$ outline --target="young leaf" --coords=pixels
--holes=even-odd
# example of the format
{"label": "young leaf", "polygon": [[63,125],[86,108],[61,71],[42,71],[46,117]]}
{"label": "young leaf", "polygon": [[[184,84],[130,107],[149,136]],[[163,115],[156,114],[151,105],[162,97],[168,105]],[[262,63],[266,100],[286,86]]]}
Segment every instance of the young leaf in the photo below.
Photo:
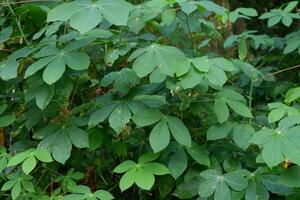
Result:
{"label": "young leaf", "polygon": [[128,161],[125,161],[118,165],[113,171],[116,173],[123,173],[135,167],[136,167],[137,164],[134,162],[130,160],[126,160]]}
{"label": "young leaf", "polygon": [[35,167],[36,165],[36,160],[34,156],[30,156],[23,162],[22,167],[22,169],[24,173],[28,175]]}

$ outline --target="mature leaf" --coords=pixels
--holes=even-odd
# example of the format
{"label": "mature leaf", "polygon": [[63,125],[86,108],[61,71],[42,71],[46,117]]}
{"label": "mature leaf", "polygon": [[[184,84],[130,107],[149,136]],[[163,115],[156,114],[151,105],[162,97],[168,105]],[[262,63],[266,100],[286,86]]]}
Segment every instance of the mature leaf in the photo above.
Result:
{"label": "mature leaf", "polygon": [[85,148],[89,146],[89,142],[88,133],[74,126],[72,126],[67,128],[66,127],[66,132],[67,132],[70,139],[73,145],[77,147],[78,148]]}
{"label": "mature leaf", "polygon": [[182,175],[187,168],[187,157],[185,151],[182,149],[177,149],[172,155],[168,163],[168,167],[170,170],[171,175],[176,179]]}
{"label": "mature leaf", "polygon": [[[49,11],[47,21],[51,22],[52,21],[65,21],[70,20],[70,26],[78,30],[82,34],[83,34],[95,27],[102,21],[102,16],[109,22],[116,25],[126,25],[128,19],[129,13],[132,8],[131,4],[127,3],[126,1],[120,0],[103,0],[94,2],[91,0],[80,0],[72,2],[61,4]],[[118,13],[117,15],[114,13]]]}
{"label": "mature leaf", "polygon": [[71,154],[72,146],[72,144],[66,132],[65,131],[61,131],[56,137],[55,140],[56,140],[54,145],[52,148],[52,155],[55,160],[62,164],[65,164],[66,160],[68,160]]}
{"label": "mature leaf", "polygon": [[214,112],[216,115],[219,123],[223,123],[224,122],[228,119],[229,115],[229,110],[226,104],[226,102],[221,99],[216,99],[214,103]]}
{"label": "mature leaf", "polygon": [[90,116],[88,124],[89,124],[89,127],[93,127],[95,126],[106,119],[111,113],[115,108],[118,105],[114,104],[109,104],[111,105],[107,105],[100,109],[96,111]]}
{"label": "mature leaf", "polygon": [[166,120],[162,119],[164,120],[162,120],[156,124],[150,133],[149,140],[152,148],[155,153],[160,151],[167,147],[170,141],[170,133],[167,124]]}
{"label": "mature leaf", "polygon": [[34,154],[37,159],[43,162],[52,162],[53,160],[50,153],[46,150],[41,148],[37,148]]}
{"label": "mature leaf", "polygon": [[176,141],[181,144],[187,146],[191,146],[191,137],[188,130],[181,120],[175,117],[173,117],[169,116],[167,119],[168,125],[171,132]]}
{"label": "mature leaf", "polygon": [[163,115],[158,110],[154,109],[147,109],[143,110],[140,110],[136,113],[135,114],[132,118],[133,122],[137,124],[137,125],[142,127],[144,126],[148,126],[157,122],[162,119]]}
{"label": "mature leaf", "polygon": [[192,143],[191,147],[186,147],[186,149],[189,155],[198,163],[202,165],[204,165],[208,167],[210,166],[210,160],[208,154],[203,147],[200,146],[193,142]]}
{"label": "mature leaf", "polygon": [[47,84],[51,85],[59,80],[62,76],[65,71],[66,65],[65,60],[62,58],[64,57],[58,57],[58,58],[50,62],[46,68],[43,73],[43,79]]}
{"label": "mature leaf", "polygon": [[236,144],[241,148],[246,151],[250,144],[249,142],[252,136],[255,132],[254,128],[251,125],[247,124],[241,124],[243,125],[239,125],[233,128],[233,139]]}
{"label": "mature leaf", "polygon": [[207,140],[216,140],[221,139],[227,137],[227,136],[232,129],[232,125],[229,123],[226,123],[222,124],[218,126],[212,126],[208,129],[207,134]]}
{"label": "mature leaf", "polygon": [[131,113],[129,109],[126,105],[122,104],[121,104],[117,106],[114,111],[110,114],[109,119],[109,123],[112,128],[118,133],[120,133],[124,128],[127,123],[129,123],[129,122],[131,118]]}

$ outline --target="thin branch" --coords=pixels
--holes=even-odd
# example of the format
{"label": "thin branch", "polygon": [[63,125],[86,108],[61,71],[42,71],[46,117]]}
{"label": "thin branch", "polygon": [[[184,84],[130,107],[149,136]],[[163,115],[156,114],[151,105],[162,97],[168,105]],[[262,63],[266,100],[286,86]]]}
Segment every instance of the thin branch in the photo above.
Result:
{"label": "thin branch", "polygon": [[29,43],[24,33],[19,20],[17,17],[17,16],[14,11],[10,5],[9,1],[7,0],[6,3],[6,4],[8,7],[11,13],[14,17],[17,24],[19,30],[22,36],[22,37],[24,40],[27,46],[29,45]]}
{"label": "thin branch", "polygon": [[4,3],[0,3],[0,5],[5,6],[17,4],[27,3],[42,2],[63,2],[60,0],[25,0],[23,1],[14,2]]}
{"label": "thin branch", "polygon": [[255,82],[261,79],[266,77],[271,76],[285,72],[290,70],[295,69],[300,67],[300,63],[299,65],[294,66],[284,69],[271,73],[264,76],[256,79],[252,81]]}

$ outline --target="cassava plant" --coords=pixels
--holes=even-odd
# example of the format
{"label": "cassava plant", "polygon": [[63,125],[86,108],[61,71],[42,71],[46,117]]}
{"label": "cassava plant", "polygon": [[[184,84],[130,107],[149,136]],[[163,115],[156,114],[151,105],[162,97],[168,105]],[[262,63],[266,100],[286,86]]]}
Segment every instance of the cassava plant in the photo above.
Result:
{"label": "cassava plant", "polygon": [[300,52],[300,13],[298,1],[260,1],[164,0],[1,0],[0,6],[0,199],[27,200],[148,200],[152,199],[171,200],[181,199],[202,200],[300,200]]}

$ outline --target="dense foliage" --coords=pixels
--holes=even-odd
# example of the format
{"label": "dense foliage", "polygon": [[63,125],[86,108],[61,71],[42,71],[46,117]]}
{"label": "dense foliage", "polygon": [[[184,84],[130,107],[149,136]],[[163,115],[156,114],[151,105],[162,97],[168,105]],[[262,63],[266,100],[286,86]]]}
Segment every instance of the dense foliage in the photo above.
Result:
{"label": "dense foliage", "polygon": [[300,13],[298,1],[277,2],[271,1],[149,0],[128,0],[20,1],[2,0],[0,4],[0,199],[67,200],[103,200],[194,199],[235,200],[300,199],[300,64]]}

